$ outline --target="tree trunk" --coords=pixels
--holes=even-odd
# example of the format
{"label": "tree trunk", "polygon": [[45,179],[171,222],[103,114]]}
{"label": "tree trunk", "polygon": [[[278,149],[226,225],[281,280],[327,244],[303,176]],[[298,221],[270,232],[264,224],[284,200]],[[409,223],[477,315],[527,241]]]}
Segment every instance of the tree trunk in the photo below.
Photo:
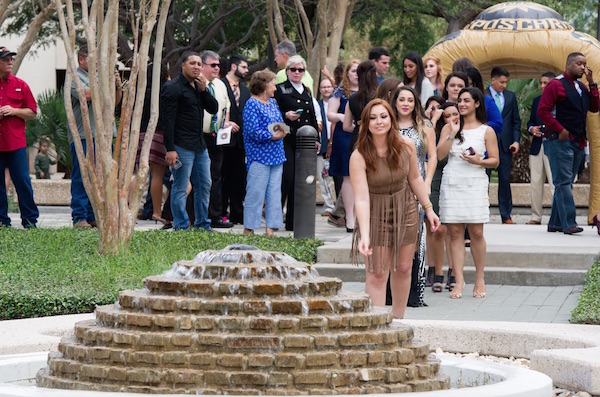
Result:
{"label": "tree trunk", "polygon": [[[148,174],[148,160],[150,147],[158,118],[160,67],[153,68],[151,100],[151,115],[140,156],[139,169],[134,173],[135,161],[138,147],[141,118],[146,91],[148,55],[150,43],[160,5],[160,17],[156,33],[153,65],[161,65],[164,33],[170,0],[151,0],[145,9],[140,10],[132,28],[134,44],[129,84],[123,91],[120,132],[113,152],[113,131],[115,123],[114,107],[122,87],[117,84],[114,67],[117,56],[119,0],[109,0],[105,11],[103,1],[94,0],[89,10],[84,0],[82,7],[82,20],[75,22],[72,0],[68,0],[66,7],[62,7],[61,0],[55,0],[68,59],[68,69],[65,83],[68,88],[74,82],[79,98],[85,98],[84,90],[75,69],[75,26],[83,25],[88,46],[88,64],[89,86],[96,130],[95,139],[91,133],[87,101],[80,101],[88,151],[84,156],[81,140],[78,133],[72,134],[78,158],[81,166],[83,182],[94,211],[98,225],[99,241],[99,252],[103,254],[116,254],[129,248],[144,184]],[[65,90],[65,103],[69,125],[72,131],[77,131],[70,90]]]}

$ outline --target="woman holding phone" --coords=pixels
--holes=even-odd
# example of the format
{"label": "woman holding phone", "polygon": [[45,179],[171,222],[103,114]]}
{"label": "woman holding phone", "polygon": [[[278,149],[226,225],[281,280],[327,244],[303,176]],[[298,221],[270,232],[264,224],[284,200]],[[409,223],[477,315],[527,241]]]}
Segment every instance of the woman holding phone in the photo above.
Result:
{"label": "woman holding phone", "polygon": [[[485,169],[498,167],[499,157],[496,135],[493,129],[486,124],[486,113],[483,93],[477,88],[469,87],[461,90],[458,97],[459,120],[453,120],[442,129],[437,151],[438,157],[443,158],[448,154],[448,162],[443,172],[440,196],[440,221],[447,225],[451,240],[451,251],[453,266],[453,274],[456,278],[456,285],[451,293],[451,298],[457,299],[462,297],[465,282],[463,272],[465,255],[464,240],[464,227],[467,226],[471,239],[471,252],[476,269],[476,277],[473,293],[474,298],[483,298],[487,294],[484,278],[484,268],[486,252],[486,243],[483,233],[483,224],[489,222],[489,203],[488,190],[489,182]],[[483,155],[487,150],[488,158]]]}

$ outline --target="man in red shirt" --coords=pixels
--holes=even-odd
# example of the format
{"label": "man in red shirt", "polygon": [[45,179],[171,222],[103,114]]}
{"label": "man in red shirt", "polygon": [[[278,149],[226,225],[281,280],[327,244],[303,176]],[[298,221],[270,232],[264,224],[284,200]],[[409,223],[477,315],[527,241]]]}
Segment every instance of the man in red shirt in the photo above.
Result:
{"label": "man in red shirt", "polygon": [[[547,135],[545,144],[555,187],[550,218],[547,232],[562,232],[566,234],[575,234],[584,230],[576,224],[576,213],[572,190],[572,184],[575,176],[584,158],[584,149],[587,144],[586,137],[586,120],[587,112],[597,113],[599,109],[599,94],[597,86],[593,79],[592,71],[587,65],[585,56],[581,53],[575,52],[568,55],[564,73],[548,83],[541,96],[537,114],[546,126]],[[579,80],[585,73],[589,89]]]}
{"label": "man in red shirt", "polygon": [[[4,170],[8,168],[19,199],[19,205],[23,228],[35,228],[40,213],[33,199],[33,191],[30,177],[26,150],[25,121],[36,118],[37,105],[29,87],[24,81],[11,74],[12,71],[15,53],[0,45],[0,175],[4,175]],[[0,180],[0,222],[2,226],[11,227],[11,221],[8,215],[7,189],[3,176]]]}

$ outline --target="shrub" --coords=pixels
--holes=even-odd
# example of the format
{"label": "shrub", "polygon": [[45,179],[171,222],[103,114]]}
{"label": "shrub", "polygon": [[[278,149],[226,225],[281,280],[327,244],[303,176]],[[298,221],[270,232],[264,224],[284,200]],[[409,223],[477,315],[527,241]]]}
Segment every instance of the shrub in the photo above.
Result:
{"label": "shrub", "polygon": [[588,324],[600,324],[600,261],[596,261],[588,271],[586,274],[583,287],[583,290],[579,298],[577,307],[572,312],[571,323]]}
{"label": "shrub", "polygon": [[90,312],[98,305],[110,304],[116,301],[119,290],[142,288],[142,280],[145,276],[160,274],[169,269],[175,261],[193,258],[196,254],[207,249],[219,250],[230,244],[241,243],[253,245],[265,250],[285,252],[299,261],[313,263],[316,259],[316,248],[322,243],[316,239],[269,238],[261,236],[247,236],[230,233],[209,233],[198,231],[135,231],[129,252],[114,256],[104,256],[97,253],[98,239],[97,232],[93,230],[76,230],[71,228],[26,230],[20,229],[0,228],[0,239],[4,248],[0,251],[0,320]]}

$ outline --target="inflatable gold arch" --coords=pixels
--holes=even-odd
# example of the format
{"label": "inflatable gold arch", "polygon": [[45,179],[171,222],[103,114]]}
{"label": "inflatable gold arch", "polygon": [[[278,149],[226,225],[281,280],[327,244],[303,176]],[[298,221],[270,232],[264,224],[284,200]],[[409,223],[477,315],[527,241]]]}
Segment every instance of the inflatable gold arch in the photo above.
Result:
{"label": "inflatable gold arch", "polygon": [[[462,30],[445,36],[432,46],[424,57],[434,56],[440,59],[445,71],[449,71],[454,61],[462,57],[468,57],[478,66],[484,79],[490,75],[491,69],[495,66],[502,66],[511,73],[511,78],[537,78],[546,71],[552,71],[559,75],[564,71],[567,55],[572,52],[581,52],[586,56],[588,65],[593,69],[595,82],[600,81],[600,42],[590,35],[578,32],[555,11],[545,6],[529,2],[506,2],[488,8]],[[588,113],[588,131],[591,171],[588,224],[600,208],[600,117],[598,113]]]}

